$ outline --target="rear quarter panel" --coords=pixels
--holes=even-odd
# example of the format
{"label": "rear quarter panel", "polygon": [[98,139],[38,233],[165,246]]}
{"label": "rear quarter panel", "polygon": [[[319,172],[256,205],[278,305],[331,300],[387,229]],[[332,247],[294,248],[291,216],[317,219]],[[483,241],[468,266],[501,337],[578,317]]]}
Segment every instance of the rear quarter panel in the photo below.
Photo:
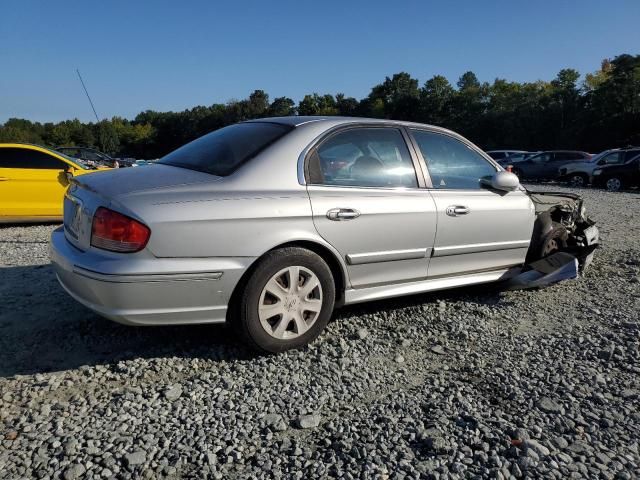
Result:
{"label": "rear quarter panel", "polygon": [[297,240],[319,240],[313,224],[309,200],[305,188],[298,190],[249,192],[245,191],[172,193],[170,197],[151,193],[144,193],[126,197],[126,207],[151,228],[152,233],[147,249],[157,257],[256,257],[278,245]]}

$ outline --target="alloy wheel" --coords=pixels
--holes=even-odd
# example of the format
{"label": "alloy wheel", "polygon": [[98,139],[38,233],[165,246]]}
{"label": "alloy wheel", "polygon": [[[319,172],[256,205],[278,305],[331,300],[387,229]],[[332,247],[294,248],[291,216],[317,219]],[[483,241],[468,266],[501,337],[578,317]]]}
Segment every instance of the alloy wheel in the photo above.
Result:
{"label": "alloy wheel", "polygon": [[585,178],[581,175],[575,175],[570,178],[570,182],[569,182],[572,187],[584,187],[586,183]]}
{"label": "alloy wheel", "polygon": [[262,328],[272,337],[282,340],[289,340],[301,336],[312,327],[320,313],[323,301],[323,294],[320,280],[310,269],[300,266],[289,266],[279,271],[268,280],[261,293],[258,306],[258,314]]}
{"label": "alloy wheel", "polygon": [[606,184],[607,190],[612,191],[617,191],[621,190],[622,186],[622,183],[620,179],[614,177],[607,180]]}

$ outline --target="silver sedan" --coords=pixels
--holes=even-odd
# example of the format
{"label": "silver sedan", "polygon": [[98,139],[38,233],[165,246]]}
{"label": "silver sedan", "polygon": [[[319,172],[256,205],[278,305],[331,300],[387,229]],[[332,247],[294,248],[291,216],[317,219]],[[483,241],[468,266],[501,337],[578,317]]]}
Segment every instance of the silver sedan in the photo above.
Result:
{"label": "silver sedan", "polygon": [[519,185],[517,177],[507,172],[473,144],[451,131],[423,124],[356,118],[324,117],[287,117],[248,121],[217,130],[186,145],[145,168],[108,171],[74,178],[64,201],[64,225],[52,233],[51,258],[61,285],[72,297],[100,315],[122,323],[142,325],[230,322],[251,346],[271,353],[301,346],[315,339],[326,325],[335,306],[504,279],[518,272],[526,260],[545,255],[567,243],[567,227],[541,210],[532,195]]}

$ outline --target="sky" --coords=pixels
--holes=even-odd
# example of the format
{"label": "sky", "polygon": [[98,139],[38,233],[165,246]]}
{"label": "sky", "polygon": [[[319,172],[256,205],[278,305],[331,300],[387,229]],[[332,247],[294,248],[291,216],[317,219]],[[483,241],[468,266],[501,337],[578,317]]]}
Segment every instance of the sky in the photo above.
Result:
{"label": "sky", "polygon": [[299,101],[306,93],[341,93],[361,99],[372,87],[397,72],[406,71],[422,83],[439,73],[454,83],[462,73],[471,69],[482,82],[502,78],[514,81],[552,80],[561,68],[574,68],[583,74],[598,69],[602,59],[625,53],[640,54],[640,0],[505,0],[397,1],[359,0],[235,1],[59,0],[2,0],[0,7],[0,123],[14,117],[43,122],[78,118],[83,121],[96,120],[75,71],[79,68],[101,119],[116,116],[131,118],[143,110],[174,111],[247,97],[255,89],[265,90],[272,99],[284,95]]}

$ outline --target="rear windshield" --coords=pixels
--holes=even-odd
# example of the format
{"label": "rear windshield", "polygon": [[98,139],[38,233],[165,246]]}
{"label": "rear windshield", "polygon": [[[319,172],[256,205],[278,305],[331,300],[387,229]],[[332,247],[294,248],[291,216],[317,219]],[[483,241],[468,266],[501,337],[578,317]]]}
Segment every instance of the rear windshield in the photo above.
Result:
{"label": "rear windshield", "polygon": [[256,155],[262,150],[290,131],[292,127],[275,123],[261,122],[249,122],[232,125],[215,131],[197,139],[179,148],[160,159],[159,163],[200,171],[219,176],[228,176],[241,165]]}

